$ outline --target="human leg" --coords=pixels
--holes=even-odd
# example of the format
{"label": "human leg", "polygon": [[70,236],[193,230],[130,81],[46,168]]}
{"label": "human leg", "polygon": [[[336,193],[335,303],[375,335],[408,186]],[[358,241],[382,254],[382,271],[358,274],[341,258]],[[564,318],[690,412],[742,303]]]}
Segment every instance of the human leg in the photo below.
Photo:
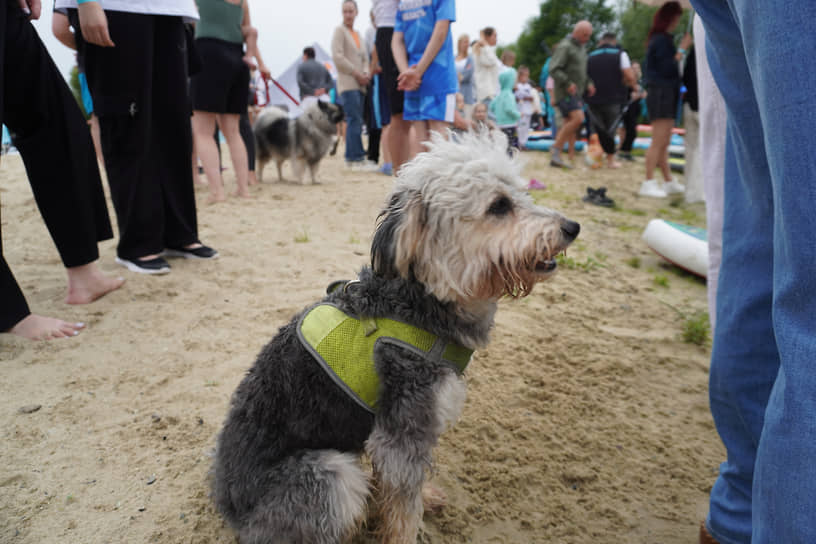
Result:
{"label": "human leg", "polygon": [[225,135],[230,151],[231,158],[236,177],[237,188],[233,196],[247,198],[251,197],[248,190],[248,162],[246,146],[241,136],[239,124],[240,120],[240,116],[235,114],[217,114],[218,123]]}
{"label": "human leg", "polygon": [[362,93],[358,90],[341,92],[343,106],[347,124],[345,138],[346,145],[345,154],[345,160],[348,162],[356,162],[365,159],[365,152],[363,148],[361,135],[362,129]]}
{"label": "human leg", "polygon": [[[816,303],[816,281],[812,273],[816,247],[803,241],[816,226],[811,207],[816,191],[811,180],[816,161],[811,154],[802,154],[796,143],[808,140],[814,112],[793,104],[805,104],[816,80],[812,59],[800,56],[816,43],[816,36],[806,34],[794,41],[780,32],[816,15],[816,7],[810,1],[750,3],[740,1],[725,3],[695,2],[706,28],[708,55],[713,76],[726,102],[728,121],[726,150],[722,261],[717,298],[717,318],[712,355],[712,374],[735,379],[712,382],[712,414],[729,455],[713,488],[707,524],[713,535],[736,533],[739,542],[814,542],[816,534],[812,513],[816,508],[812,452],[816,437],[812,422],[816,407],[816,378],[812,364],[816,357],[812,309]],[[800,59],[799,70],[782,74],[766,63],[769,58]]]}
{"label": "human leg", "polygon": [[195,111],[192,118],[192,127],[196,150],[203,167],[208,183],[210,194],[207,202],[212,203],[224,201],[226,197],[218,159],[218,149],[212,135],[216,125],[216,114],[211,112]]}

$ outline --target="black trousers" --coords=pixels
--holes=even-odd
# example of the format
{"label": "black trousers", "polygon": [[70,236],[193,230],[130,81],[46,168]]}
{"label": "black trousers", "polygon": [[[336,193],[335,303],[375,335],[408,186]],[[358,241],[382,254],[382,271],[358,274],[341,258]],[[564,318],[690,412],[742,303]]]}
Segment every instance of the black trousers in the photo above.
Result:
{"label": "black trousers", "polygon": [[363,115],[367,130],[368,138],[367,159],[375,163],[379,163],[379,158],[380,142],[382,129],[377,126],[377,122],[374,110],[374,100],[377,99],[374,92],[374,85],[372,81],[368,86],[366,94],[364,96],[364,106]]}
{"label": "black trousers", "polygon": [[[113,237],[102,184],[88,127],[71,92],[35,31],[14,0],[0,0],[0,122],[6,124],[22,157],[35,199],[51,236],[66,267],[75,267],[92,262],[99,258],[97,242]],[[24,297],[2,254],[2,240],[0,236],[0,331],[8,330],[30,313]]]}
{"label": "black trousers", "polygon": [[120,235],[117,251],[118,256],[130,260],[197,242],[197,216],[190,158],[192,153],[191,108],[187,80],[187,46],[182,17],[106,11],[110,35],[116,47],[106,48],[87,43],[77,31],[77,45],[85,52],[85,71],[100,126],[102,149]]}
{"label": "black trousers", "polygon": [[637,123],[641,110],[641,99],[639,99],[630,104],[628,109],[623,118],[623,124],[625,131],[625,137],[619,149],[623,152],[631,152],[635,139],[637,136]]}
{"label": "black trousers", "polygon": [[613,125],[620,114],[622,107],[620,104],[588,104],[590,114],[589,116],[593,128],[598,135],[599,141],[603,150],[607,154],[614,154],[616,149],[615,140],[615,133]]}

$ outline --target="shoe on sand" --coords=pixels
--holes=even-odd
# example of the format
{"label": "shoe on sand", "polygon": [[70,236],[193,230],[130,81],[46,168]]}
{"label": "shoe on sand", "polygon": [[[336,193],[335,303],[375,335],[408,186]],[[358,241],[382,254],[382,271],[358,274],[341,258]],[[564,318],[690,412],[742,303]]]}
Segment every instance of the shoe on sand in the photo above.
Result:
{"label": "shoe on sand", "polygon": [[166,274],[170,272],[170,266],[165,259],[161,257],[145,260],[134,259],[130,260],[124,259],[117,257],[116,262],[125,267],[130,271],[145,274],[155,275]]}
{"label": "shoe on sand", "polygon": [[685,190],[685,186],[677,181],[676,179],[672,179],[672,180],[663,184],[663,190],[668,194],[683,193]]}
{"label": "shoe on sand", "polygon": [[168,248],[162,253],[166,257],[178,257],[188,259],[194,259],[207,260],[217,258],[219,255],[217,251],[207,246],[203,245],[202,246],[190,249],[182,248]]}
{"label": "shoe on sand", "polygon": [[657,198],[664,198],[668,196],[665,190],[661,187],[660,187],[655,179],[651,179],[643,182],[640,189],[638,195],[643,196]]}
{"label": "shoe on sand", "polygon": [[550,166],[553,167],[565,169],[572,169],[573,167],[566,163],[561,160],[560,156],[553,156],[550,162]]}

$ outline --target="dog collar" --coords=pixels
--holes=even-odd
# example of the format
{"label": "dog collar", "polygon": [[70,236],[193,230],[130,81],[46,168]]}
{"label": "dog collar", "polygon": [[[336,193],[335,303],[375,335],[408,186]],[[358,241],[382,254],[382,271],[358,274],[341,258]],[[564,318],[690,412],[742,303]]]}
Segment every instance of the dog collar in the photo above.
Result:
{"label": "dog collar", "polygon": [[373,354],[375,345],[380,342],[395,344],[414,352],[425,358],[447,364],[460,375],[469,363],[473,351],[443,339],[425,330],[400,321],[388,318],[357,317],[349,315],[333,304],[321,303],[304,312],[297,325],[297,333],[300,341],[333,380],[362,407],[373,414],[377,411],[379,388],[379,377],[375,369]]}

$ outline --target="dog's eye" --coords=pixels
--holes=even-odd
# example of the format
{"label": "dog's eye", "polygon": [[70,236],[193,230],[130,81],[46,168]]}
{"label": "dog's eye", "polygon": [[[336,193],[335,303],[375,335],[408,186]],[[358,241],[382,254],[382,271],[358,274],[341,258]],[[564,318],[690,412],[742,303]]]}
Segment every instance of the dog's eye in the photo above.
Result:
{"label": "dog's eye", "polygon": [[487,215],[505,216],[513,210],[513,203],[508,197],[504,196],[500,196],[494,200],[487,211]]}

